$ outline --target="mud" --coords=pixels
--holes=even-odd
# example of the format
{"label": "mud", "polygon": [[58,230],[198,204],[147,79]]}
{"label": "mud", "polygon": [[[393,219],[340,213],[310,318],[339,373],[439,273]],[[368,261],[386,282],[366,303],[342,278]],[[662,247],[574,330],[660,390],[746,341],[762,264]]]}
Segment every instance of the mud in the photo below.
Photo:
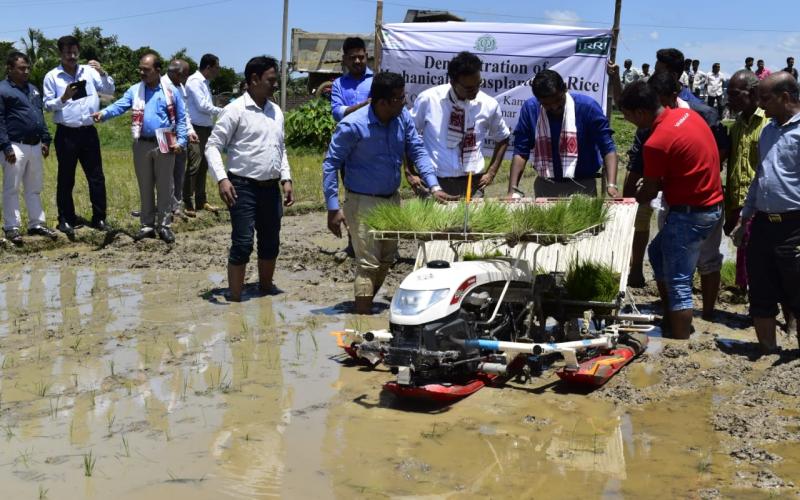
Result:
{"label": "mud", "polygon": [[[662,339],[656,329],[647,352],[600,389],[585,395],[565,389],[551,370],[529,383],[512,382],[501,388],[487,388],[450,407],[428,407],[401,402],[380,390],[392,374],[351,365],[339,353],[329,331],[344,328],[384,328],[390,294],[412,267],[413,246],[402,246],[398,262],[379,296],[379,313],[371,317],[351,316],[351,261],[338,261],[335,255],[344,242],[324,233],[324,214],[285,217],[276,282],[286,293],[263,298],[250,286],[242,304],[228,304],[223,291],[229,229],[221,227],[179,235],[173,248],[155,240],[135,243],[121,233],[101,248],[73,247],[37,254],[0,254],[0,479],[4,498],[310,498],[460,498],[513,497],[704,498],[797,496],[800,477],[800,355],[795,337],[781,336],[782,353],[759,357],[744,306],[725,293],[714,323],[695,318],[696,332],[688,343]],[[642,310],[656,310],[655,289],[632,290]],[[247,281],[257,281],[252,265]]]}

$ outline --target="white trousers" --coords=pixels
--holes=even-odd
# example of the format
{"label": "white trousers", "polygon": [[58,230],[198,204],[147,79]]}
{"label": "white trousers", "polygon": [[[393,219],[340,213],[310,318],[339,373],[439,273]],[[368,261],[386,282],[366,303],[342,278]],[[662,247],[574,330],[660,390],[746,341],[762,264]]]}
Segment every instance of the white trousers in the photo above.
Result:
{"label": "white trousers", "polygon": [[21,227],[21,218],[19,198],[20,185],[24,187],[24,196],[28,214],[28,228],[45,223],[45,215],[41,201],[41,193],[43,186],[43,158],[40,144],[31,146],[17,143],[11,143],[16,157],[16,161],[13,165],[6,161],[4,153],[0,152],[0,162],[3,168],[3,208],[4,230]]}

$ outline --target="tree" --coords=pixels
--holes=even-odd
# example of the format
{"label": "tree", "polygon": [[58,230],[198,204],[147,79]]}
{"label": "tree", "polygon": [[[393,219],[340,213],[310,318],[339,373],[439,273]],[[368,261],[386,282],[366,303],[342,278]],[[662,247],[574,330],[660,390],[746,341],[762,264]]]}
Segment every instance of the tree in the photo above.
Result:
{"label": "tree", "polygon": [[181,59],[187,62],[189,66],[189,73],[192,74],[197,71],[198,65],[196,61],[187,54],[187,48],[183,47],[171,56],[169,57],[169,61],[177,59]]}
{"label": "tree", "polygon": [[96,60],[105,65],[110,63],[109,57],[112,52],[119,47],[117,35],[107,37],[103,36],[101,27],[92,27],[82,30],[77,27],[72,31],[72,36],[79,40],[81,51],[81,58],[83,61]]}
{"label": "tree", "polygon": [[57,65],[60,59],[55,40],[46,38],[39,29],[28,28],[26,37],[22,37],[20,41],[23,47],[22,51],[27,55],[31,63],[29,81],[39,88],[41,88],[44,77],[48,71]]}
{"label": "tree", "polygon": [[239,77],[233,69],[225,66],[221,66],[219,74],[214,80],[209,83],[213,94],[231,93],[237,90],[240,79]]}
{"label": "tree", "polygon": [[6,76],[6,59],[10,53],[16,51],[17,49],[12,42],[0,41],[0,79],[4,79]]}

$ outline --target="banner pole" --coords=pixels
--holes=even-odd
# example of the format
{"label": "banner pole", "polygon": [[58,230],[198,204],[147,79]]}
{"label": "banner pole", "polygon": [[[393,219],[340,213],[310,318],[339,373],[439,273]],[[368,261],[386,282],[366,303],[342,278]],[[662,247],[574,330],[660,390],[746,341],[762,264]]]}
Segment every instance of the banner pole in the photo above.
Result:
{"label": "banner pole", "polygon": [[289,0],[284,0],[283,11],[282,40],[281,76],[280,87],[280,107],[282,111],[286,112],[288,77],[287,44],[288,18]]}
{"label": "banner pole", "polygon": [[[620,28],[620,24],[622,0],[615,0],[615,7],[614,20],[611,35],[611,43],[609,55],[609,62],[614,63],[616,59],[617,45]],[[610,91],[610,78],[606,89],[607,95],[607,117],[610,124],[613,110],[613,99],[612,94]],[[607,179],[605,173],[605,169],[602,169],[603,174],[601,181],[601,196],[605,197],[607,192]]]}
{"label": "banner pole", "polygon": [[381,37],[381,32],[383,8],[383,0],[377,0],[375,22],[374,45],[374,66],[373,70],[377,74],[380,70],[382,52]]}

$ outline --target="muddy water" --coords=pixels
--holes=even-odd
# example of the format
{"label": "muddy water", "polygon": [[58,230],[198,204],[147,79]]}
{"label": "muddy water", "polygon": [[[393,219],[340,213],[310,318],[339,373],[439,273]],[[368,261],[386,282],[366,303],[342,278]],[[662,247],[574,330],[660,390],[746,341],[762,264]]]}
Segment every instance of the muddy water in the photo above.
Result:
{"label": "muddy water", "polygon": [[[728,451],[737,443],[714,428],[712,415],[719,404],[739,389],[728,383],[672,392],[670,371],[654,360],[633,364],[619,381],[643,393],[656,387],[648,404],[621,404],[610,398],[563,392],[552,373],[532,383],[483,390],[452,407],[436,408],[401,403],[379,389],[392,376],[384,370],[366,371],[343,363],[329,332],[344,327],[385,327],[385,316],[361,320],[289,293],[275,297],[253,297],[240,304],[229,304],[214,289],[223,281],[220,274],[40,265],[0,268],[0,482],[4,498],[113,498],[117,499],[324,498],[479,498],[507,496],[518,498],[582,496],[615,498],[740,496],[792,491],[788,483],[799,480],[795,447],[781,442],[764,445],[766,451],[782,458],[769,469],[784,485],[766,491],[752,488],[764,470],[732,459]],[[722,358],[694,353],[686,358],[698,361],[698,370],[714,370]],[[784,418],[796,418],[788,409]]]}

